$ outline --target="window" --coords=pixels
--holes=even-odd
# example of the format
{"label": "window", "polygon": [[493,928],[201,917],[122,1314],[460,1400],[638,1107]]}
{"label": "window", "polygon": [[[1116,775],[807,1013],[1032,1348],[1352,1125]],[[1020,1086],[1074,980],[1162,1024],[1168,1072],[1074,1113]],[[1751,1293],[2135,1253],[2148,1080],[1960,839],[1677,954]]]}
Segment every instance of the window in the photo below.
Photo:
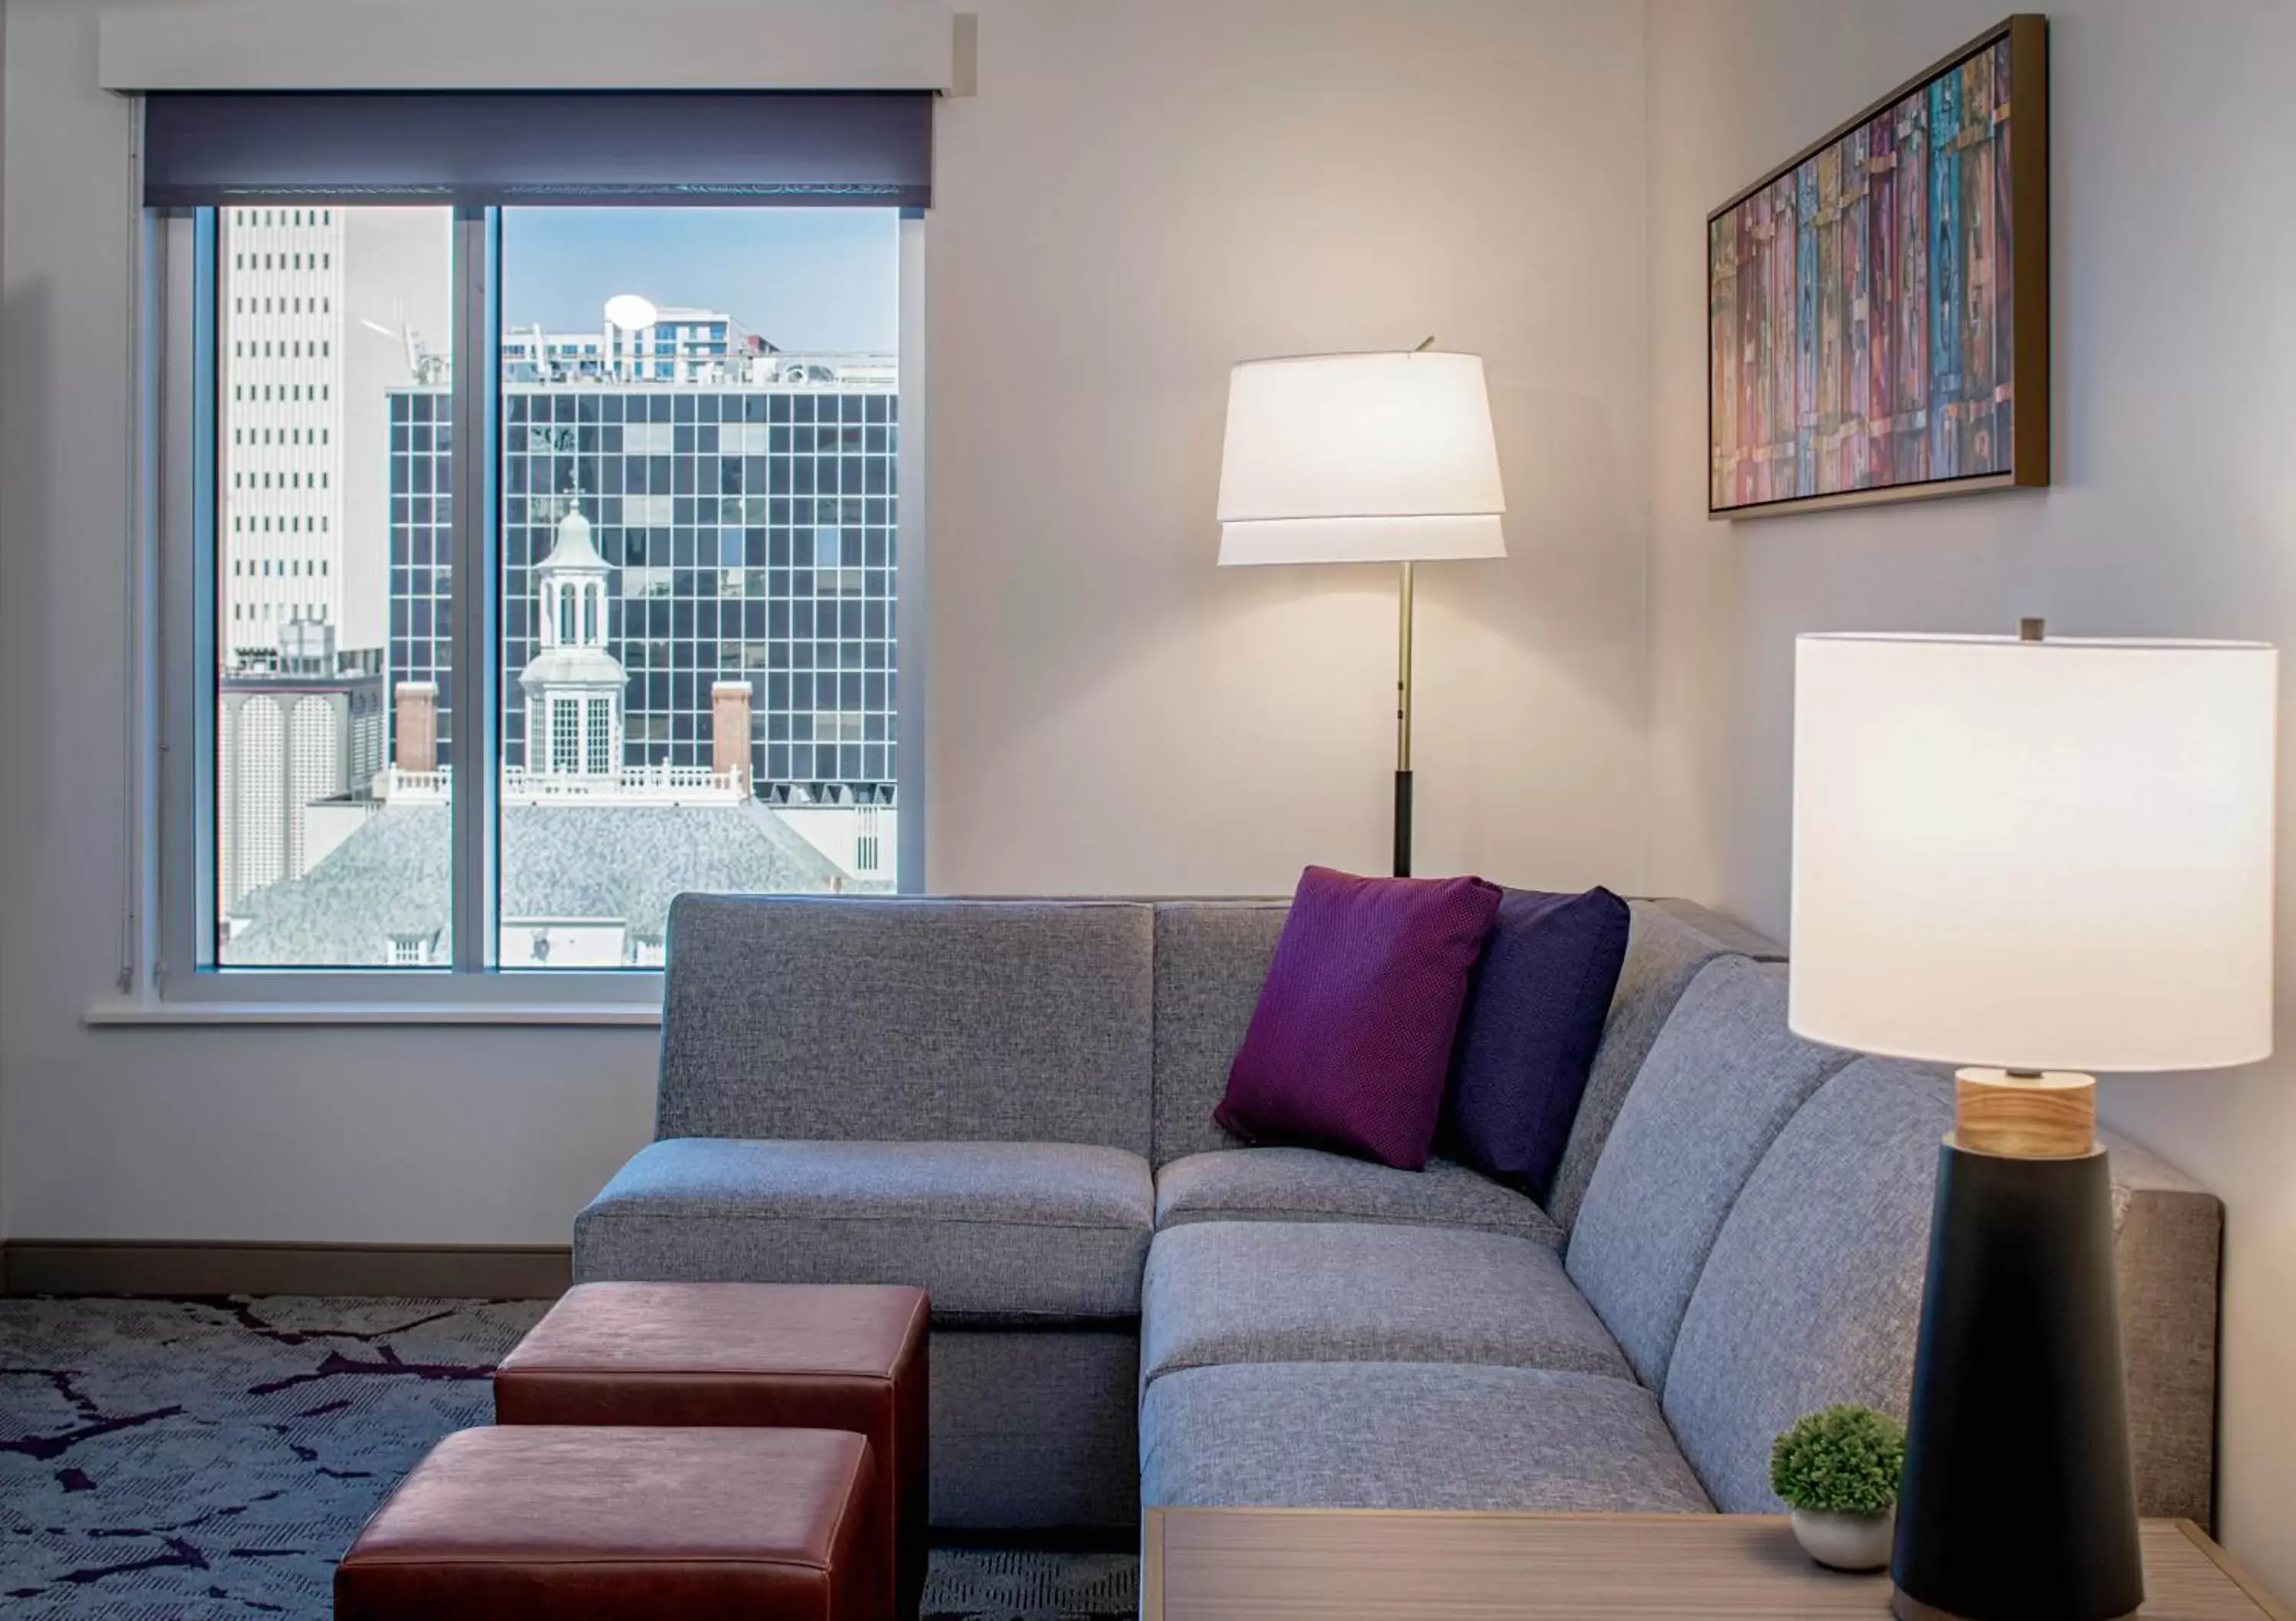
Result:
{"label": "window", "polygon": [[[390,177],[328,176],[379,200],[314,208],[260,198],[299,143],[201,123],[339,117],[331,136],[403,98],[176,96],[146,106],[145,188],[168,280],[167,342],[193,363],[160,368],[172,467],[193,470],[163,495],[163,565],[200,635],[164,648],[188,747],[162,759],[165,924],[198,970],[659,968],[667,899],[682,888],[852,893],[897,883],[900,205],[910,182],[838,208],[693,206],[628,196],[597,207],[555,176],[548,207],[393,201]],[[407,189],[431,197],[469,183],[470,152],[406,134],[459,117],[450,96],[405,99]],[[715,125],[713,164],[789,112],[779,100],[654,97]],[[554,142],[511,141],[504,150],[619,155],[577,96]],[[554,117],[547,96],[508,98],[492,117]],[[876,98],[828,98],[822,118]]]}
{"label": "window", "polygon": [[[425,812],[405,839],[352,839],[370,806],[389,802],[395,784],[380,780],[390,620],[415,604],[411,579],[390,580],[381,564],[389,537],[383,480],[389,398],[423,352],[447,353],[453,279],[448,210],[434,209],[275,209],[232,207],[215,209],[217,392],[216,656],[215,959],[220,965],[388,966],[430,961],[404,954],[405,919],[362,916],[351,906],[311,904],[308,890],[381,882],[393,902],[443,932],[450,894],[433,846],[443,844],[447,787],[422,759]],[[306,303],[339,281],[363,337],[338,363],[318,353],[319,334],[340,320]],[[323,243],[340,246],[345,271],[297,267]],[[322,369],[340,366],[340,398],[304,396]],[[439,684],[448,678],[444,644],[413,678]],[[337,484],[342,443],[373,447],[345,470],[365,476]],[[452,742],[442,725],[430,733],[442,757]],[[328,884],[304,882],[332,858]],[[337,572],[328,553],[340,549],[351,567]],[[449,497],[436,497],[441,528]]]}
{"label": "window", "polygon": [[[855,865],[863,809],[890,819],[896,805],[895,576],[897,398],[894,223],[777,211],[557,208],[504,210],[500,267],[503,331],[529,337],[500,352],[502,781],[505,831],[529,820],[536,836],[504,840],[504,891],[519,896],[566,865],[569,845],[539,831],[583,820],[586,880],[618,893],[643,888],[660,836],[680,839],[687,862],[731,888],[851,891],[893,887],[894,864]],[[854,496],[794,453],[794,430],[880,425],[874,478],[856,481]],[[880,569],[873,599],[854,568],[854,621],[798,626],[794,610],[816,587],[797,563],[836,569],[849,544],[857,565],[873,544]],[[829,300],[795,290],[789,233],[844,236],[843,291]],[[581,693],[582,710],[551,708],[553,734],[529,751],[525,694]],[[814,692],[726,680],[749,669],[834,670]],[[711,328],[772,333],[772,348],[706,340]],[[790,823],[803,838],[775,840],[759,815]],[[572,910],[572,896],[537,896],[533,911]],[[652,916],[625,920],[636,939],[660,924]],[[812,712],[822,703],[840,707],[826,725]]]}
{"label": "window", "polygon": [[546,700],[552,718],[552,732],[547,769],[557,774],[572,774],[579,773],[581,757],[579,700],[571,699],[560,698]]}
{"label": "window", "polygon": [[588,700],[587,729],[586,742],[586,770],[594,777],[605,778],[617,770],[619,765],[612,757],[611,702],[609,699],[594,698]]}

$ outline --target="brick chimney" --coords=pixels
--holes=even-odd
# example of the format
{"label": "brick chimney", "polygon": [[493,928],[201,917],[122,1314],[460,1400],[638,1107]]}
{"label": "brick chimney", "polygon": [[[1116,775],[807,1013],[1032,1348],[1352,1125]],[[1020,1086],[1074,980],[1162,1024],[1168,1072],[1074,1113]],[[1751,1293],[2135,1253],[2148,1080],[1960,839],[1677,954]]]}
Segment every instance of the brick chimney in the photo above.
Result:
{"label": "brick chimney", "polygon": [[396,684],[394,691],[396,707],[395,766],[400,774],[426,774],[437,770],[437,685],[427,681],[406,681]]}
{"label": "brick chimney", "polygon": [[719,774],[733,773],[745,795],[750,784],[750,711],[751,686],[745,681],[716,681],[711,689],[713,716],[711,769]]}

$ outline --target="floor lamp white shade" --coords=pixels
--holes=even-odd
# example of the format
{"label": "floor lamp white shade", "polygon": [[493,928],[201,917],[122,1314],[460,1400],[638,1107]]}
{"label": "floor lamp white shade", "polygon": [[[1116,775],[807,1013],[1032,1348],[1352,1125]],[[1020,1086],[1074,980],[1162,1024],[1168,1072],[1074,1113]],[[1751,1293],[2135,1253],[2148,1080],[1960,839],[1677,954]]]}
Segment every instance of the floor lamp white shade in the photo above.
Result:
{"label": "floor lamp white shade", "polygon": [[1803,635],[1796,651],[1790,1024],[1802,1036],[1858,1051],[2023,1071],[2188,1069],[2247,1063],[2272,1047],[2276,652],[2264,644],[1937,636]]}
{"label": "floor lamp white shade", "polygon": [[1502,557],[1504,498],[1482,362],[1473,355],[1423,351],[1328,355],[1244,362],[1232,371],[1218,503],[1222,565],[1425,561]]}
{"label": "floor lamp white shade", "polygon": [[1232,371],[1218,503],[1222,566],[1392,561],[1399,565],[1393,869],[1398,877],[1412,872],[1412,679],[1414,567],[1420,561],[1504,557],[1504,498],[1482,362],[1477,356],[1429,351],[1414,350],[1300,356],[1242,362]]}

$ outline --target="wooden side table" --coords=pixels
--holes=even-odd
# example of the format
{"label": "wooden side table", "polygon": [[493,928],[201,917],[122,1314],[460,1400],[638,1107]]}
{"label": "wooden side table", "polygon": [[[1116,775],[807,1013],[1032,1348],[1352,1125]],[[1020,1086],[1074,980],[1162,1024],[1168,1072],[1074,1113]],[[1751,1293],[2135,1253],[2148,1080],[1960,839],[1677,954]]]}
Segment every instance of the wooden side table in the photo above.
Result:
{"label": "wooden side table", "polygon": [[[1819,1569],[1801,1552],[1783,1517],[1483,1513],[1413,1510],[1149,1509],[1143,1526],[1142,1621],[1394,1621],[1394,1617],[1439,1615],[1447,1621],[1580,1621],[1591,1617],[1636,1617],[1639,1621],[1875,1621],[1890,1614],[1887,1575],[1852,1576]],[[2292,1621],[2190,1521],[2150,1520],[2141,1528],[2148,1596],[2144,1621]]]}

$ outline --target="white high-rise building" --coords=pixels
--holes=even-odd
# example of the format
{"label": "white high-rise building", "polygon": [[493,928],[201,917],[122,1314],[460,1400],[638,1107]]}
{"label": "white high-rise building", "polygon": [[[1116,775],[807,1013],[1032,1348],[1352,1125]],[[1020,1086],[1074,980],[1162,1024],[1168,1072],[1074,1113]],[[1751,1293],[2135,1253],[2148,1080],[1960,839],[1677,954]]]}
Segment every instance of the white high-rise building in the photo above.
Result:
{"label": "white high-rise building", "polygon": [[344,393],[339,358],[344,337],[345,214],[340,208],[266,206],[226,209],[218,341],[222,389],[219,500],[220,643],[226,668],[268,664],[289,625],[316,624],[341,632],[345,623],[342,480]]}
{"label": "white high-rise building", "polygon": [[501,355],[506,382],[553,384],[590,381],[643,381],[697,386],[766,381],[777,374],[778,348],[727,312],[691,307],[656,307],[641,297],[631,301],[651,318],[639,326],[623,326],[609,316],[598,330],[553,332],[539,326],[512,327],[502,334]]}

